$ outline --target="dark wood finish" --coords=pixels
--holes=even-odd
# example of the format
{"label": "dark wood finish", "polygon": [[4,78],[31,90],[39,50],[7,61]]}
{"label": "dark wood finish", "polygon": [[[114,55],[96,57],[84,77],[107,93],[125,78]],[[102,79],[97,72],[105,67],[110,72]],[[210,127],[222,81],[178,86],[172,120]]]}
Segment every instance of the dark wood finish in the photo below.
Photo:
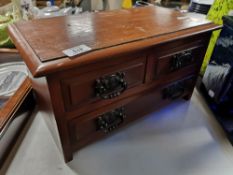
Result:
{"label": "dark wood finish", "polygon": [[[24,82],[22,84],[19,88],[12,96],[7,99],[2,108],[0,108],[0,133],[2,133],[5,129],[6,131],[7,126],[10,124],[14,117],[14,115],[20,107],[24,101],[24,100],[28,95],[31,92],[32,88],[29,78],[25,78]],[[14,61],[21,61],[20,55],[16,49],[0,48],[0,64]]]}
{"label": "dark wood finish", "polygon": [[[107,135],[98,129],[101,125],[104,131],[120,128],[134,120],[179,98],[190,99],[212,30],[222,28],[207,21],[200,15],[193,17],[175,11],[157,7],[148,7],[135,9],[105,12],[84,15],[77,17],[62,17],[24,22],[14,24],[9,27],[10,35],[27,65],[31,73],[30,77],[35,91],[41,111],[46,113],[50,122],[55,118],[66,162],[72,160],[72,153],[86,145]],[[64,56],[61,50],[84,43],[94,49],[90,52],[70,58]],[[26,35],[32,31],[38,31],[30,35]],[[120,113],[121,106],[125,108]],[[123,114],[125,112],[126,118],[122,118]]]}
{"label": "dark wood finish", "polygon": [[[138,9],[136,8],[129,11],[121,10],[110,12],[91,13],[86,15],[63,17],[59,17],[52,20],[48,19],[27,22],[23,21],[15,24],[16,28],[23,34],[25,39],[38,57],[40,61],[44,62],[65,57],[62,51],[69,48],[79,45],[84,44],[90,47],[94,50],[98,50],[128,43],[132,43],[134,41],[144,40],[148,38],[152,38],[169,33],[173,33],[179,31],[199,25],[205,25],[210,23],[204,20],[200,20],[195,22],[192,20],[182,20],[178,18],[184,18],[186,15],[174,10],[172,15],[170,15],[171,10],[164,8],[148,8]],[[38,33],[40,33],[43,32],[43,37],[38,37]],[[45,33],[42,26],[46,26],[46,31]],[[114,15],[114,21],[112,19]]]}
{"label": "dark wood finish", "polygon": [[10,99],[8,100],[7,101],[3,108],[0,111],[0,133],[5,128],[6,124],[10,122],[12,119],[13,115],[21,105],[31,90],[32,89],[31,84],[29,79],[27,78],[20,87]]}
{"label": "dark wood finish", "polygon": [[1,7],[10,3],[11,3],[11,0],[1,0],[0,4],[0,8]]}
{"label": "dark wood finish", "polygon": [[30,88],[30,91],[25,91],[27,90],[22,88],[27,87],[27,82],[26,80],[19,90],[20,93],[25,92],[25,96],[18,95],[14,96],[14,99],[13,99],[8,100],[13,104],[18,103],[17,107],[12,105],[13,107],[14,108],[10,110],[11,114],[8,119],[9,120],[5,120],[5,123],[0,132],[0,148],[1,146],[0,155],[0,173],[2,169],[3,171],[4,173],[4,169],[3,167],[7,166],[7,162],[10,158],[12,156],[16,153],[14,149],[18,142],[22,141],[18,138],[23,135],[23,130],[25,127],[25,125],[30,124],[30,119],[35,106],[35,103],[32,88]]}
{"label": "dark wood finish", "polygon": [[[167,104],[176,99],[168,98],[164,97],[164,90],[169,87],[175,85],[172,83],[165,85],[161,87],[158,87],[152,91],[146,92],[139,98],[135,97],[130,97],[136,100],[129,99],[131,100],[126,99],[121,101],[121,103],[111,105],[107,108],[102,108],[82,116],[81,118],[74,119],[69,122],[69,126],[71,135],[72,144],[74,145],[73,150],[79,149],[88,144],[99,139],[100,138],[109,135],[111,132],[106,133],[98,128],[98,118],[102,115],[111,111],[115,109],[124,108],[125,119],[119,126],[112,130],[113,132],[117,129],[122,127],[139,118],[143,115],[147,114],[148,112]],[[192,88],[195,83],[195,80],[193,76],[191,76],[184,79],[179,80],[175,83],[184,83],[185,88],[183,92],[180,94],[179,98],[183,98],[190,93],[190,88]]]}
{"label": "dark wood finish", "polygon": [[[96,80],[102,77],[112,75],[119,72],[125,73],[124,79],[127,84],[127,90],[122,93],[126,93],[139,85],[143,84],[144,78],[144,74],[146,57],[142,58],[138,57],[140,58],[129,62],[125,62],[124,64],[119,64],[111,66],[106,64],[106,68],[98,69],[96,71],[88,72],[88,74],[78,74],[79,72],[75,70],[67,77],[62,78],[61,82],[63,97],[66,102],[65,106],[67,111],[73,110],[79,108],[79,109],[83,106],[103,101],[100,97],[96,96],[94,89],[95,87]],[[113,97],[112,100],[117,99],[117,97]],[[96,64],[97,69],[99,64]]]}
{"label": "dark wood finish", "polygon": [[[105,60],[112,57],[120,54],[138,50],[162,43],[214,30],[220,28],[220,27],[204,19],[204,17],[200,15],[196,20],[187,20],[188,15],[177,11],[159,7],[145,7],[145,8],[125,10],[119,10],[108,12],[93,13],[82,16],[61,17],[50,19],[35,20],[28,22],[22,22],[14,24],[9,27],[10,35],[11,37],[32,73],[32,75],[36,77],[45,75],[56,72],[58,70],[65,70]],[[94,45],[94,51],[71,59],[63,56],[62,50],[76,46],[81,44]],[[41,36],[37,34],[41,32]],[[105,48],[104,52],[101,48]],[[45,61],[54,59],[53,61]]]}
{"label": "dark wood finish", "polygon": [[22,61],[18,51],[17,49],[1,48],[0,49],[0,63],[2,63],[14,61]]}
{"label": "dark wood finish", "polygon": [[[28,121],[33,110],[35,105],[35,102],[33,96],[31,83],[29,78],[25,78],[25,79],[20,86],[13,95],[8,98],[4,99],[4,103],[0,110],[0,148],[1,146],[0,155],[0,169],[1,169],[5,162],[10,153],[12,156],[12,149],[16,142],[23,128]],[[17,50],[15,49],[0,48],[0,64],[8,63],[16,61],[22,61],[20,56]]]}
{"label": "dark wood finish", "polygon": [[[206,47],[209,41],[208,40],[209,36],[207,35],[200,34],[195,36],[184,38],[186,39],[178,40],[165,44],[161,44],[157,46],[152,48],[149,55],[149,62],[150,68],[148,68],[148,71],[152,71],[151,72],[147,74],[152,76],[151,77],[147,77],[147,81],[150,81],[155,80],[162,77],[167,76],[170,74],[179,74],[179,72],[185,71],[185,70],[190,73],[194,73],[198,71],[199,71],[200,62],[201,64],[205,53]],[[184,66],[182,66],[177,69],[173,69],[172,67],[173,61],[175,56],[179,55],[183,55],[186,52],[190,52],[192,58],[191,62]]]}

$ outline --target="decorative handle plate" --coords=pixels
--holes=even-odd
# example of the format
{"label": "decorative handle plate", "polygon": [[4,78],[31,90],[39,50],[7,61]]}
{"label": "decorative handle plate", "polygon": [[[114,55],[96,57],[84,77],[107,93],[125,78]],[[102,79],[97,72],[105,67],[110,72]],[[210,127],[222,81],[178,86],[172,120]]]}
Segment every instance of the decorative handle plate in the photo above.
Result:
{"label": "decorative handle plate", "polygon": [[172,71],[182,68],[192,63],[194,58],[193,57],[192,51],[191,50],[189,51],[185,51],[181,53],[179,53],[173,56],[171,63],[171,67],[170,67]]}
{"label": "decorative handle plate", "polygon": [[127,83],[124,79],[125,75],[125,73],[123,73],[117,72],[117,73],[103,77],[100,78],[96,80],[95,88],[95,92],[96,96],[97,96],[103,99],[111,99],[118,96],[122,93],[127,89]]}
{"label": "decorative handle plate", "polygon": [[119,125],[123,123],[125,118],[126,118],[125,112],[123,107],[116,109],[110,112],[106,113],[102,115],[97,118],[97,130],[100,130],[104,132],[104,133],[108,133],[117,128]]}
{"label": "decorative handle plate", "polygon": [[180,97],[184,94],[185,90],[185,87],[184,82],[178,82],[169,86],[164,89],[163,90],[163,99],[169,99],[174,100]]}

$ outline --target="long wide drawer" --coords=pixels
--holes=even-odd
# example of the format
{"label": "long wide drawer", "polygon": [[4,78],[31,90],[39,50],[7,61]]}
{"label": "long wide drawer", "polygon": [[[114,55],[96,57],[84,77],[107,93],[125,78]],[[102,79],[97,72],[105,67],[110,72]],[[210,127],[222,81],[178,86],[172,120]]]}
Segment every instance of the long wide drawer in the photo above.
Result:
{"label": "long wide drawer", "polygon": [[134,97],[121,101],[121,103],[111,105],[105,108],[102,108],[81,117],[74,119],[69,122],[69,131],[72,144],[74,150],[79,149],[84,146],[100,138],[108,135],[113,131],[118,129],[136,119],[141,117],[146,114],[169,103],[174,100],[184,97],[191,93],[192,93],[195,82],[195,77],[191,76],[182,80],[171,83],[156,89],[150,91],[143,94],[139,97]]}

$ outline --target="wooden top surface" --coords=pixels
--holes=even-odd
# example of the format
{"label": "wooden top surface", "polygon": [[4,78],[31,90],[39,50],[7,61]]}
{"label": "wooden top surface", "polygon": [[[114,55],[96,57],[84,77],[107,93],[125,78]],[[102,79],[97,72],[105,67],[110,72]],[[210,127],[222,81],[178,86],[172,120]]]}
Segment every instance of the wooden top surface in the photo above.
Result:
{"label": "wooden top surface", "polygon": [[108,12],[86,14],[78,16],[73,16],[53,18],[16,23],[18,29],[42,62],[62,57],[64,57],[63,50],[84,44],[95,50],[130,42],[177,31],[203,24],[209,23],[208,21],[201,19],[196,21],[184,19],[179,19],[177,18],[185,16],[176,11],[171,11],[164,8],[136,8],[131,10],[123,10]]}
{"label": "wooden top surface", "polygon": [[[144,8],[136,8],[128,10],[119,10],[104,12],[85,14],[78,16],[74,16],[60,17],[23,22],[19,22],[9,27],[9,31],[12,38],[29,68],[34,76],[44,75],[50,72],[54,72],[58,63],[67,66],[72,59],[73,62],[82,62],[86,60],[93,59],[94,54],[105,55],[112,49],[119,53],[122,49],[122,46],[132,49],[139,47],[138,42],[143,42],[147,42],[147,46],[151,45],[152,39],[154,44],[177,38],[192,32],[200,33],[209,30],[213,30],[220,27],[208,22],[203,15],[198,15],[192,16],[188,14],[181,13],[177,11],[159,7],[146,7]],[[66,57],[62,51],[66,49],[80,45],[84,44],[94,49],[90,52],[85,54],[71,59]],[[31,63],[33,59],[35,63]],[[144,43],[143,46],[147,47]]]}

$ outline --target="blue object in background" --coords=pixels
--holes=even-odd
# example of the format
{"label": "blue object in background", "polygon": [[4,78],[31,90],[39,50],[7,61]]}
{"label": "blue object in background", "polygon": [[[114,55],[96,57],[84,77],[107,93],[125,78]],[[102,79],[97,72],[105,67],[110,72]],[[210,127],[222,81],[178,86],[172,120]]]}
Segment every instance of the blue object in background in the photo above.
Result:
{"label": "blue object in background", "polygon": [[54,0],[50,0],[51,5],[54,6],[55,5],[55,1]]}
{"label": "blue object in background", "polygon": [[202,80],[202,91],[204,96],[205,96],[210,108],[214,113],[217,119],[220,123],[228,136],[229,140],[233,143],[233,17],[227,16],[223,17],[224,24],[219,39],[218,39],[212,56],[210,62],[207,67],[206,71]]}
{"label": "blue object in background", "polygon": [[233,17],[228,16],[223,18],[224,25],[222,31],[218,40],[217,41],[212,57],[204,75],[203,79],[203,83],[210,97],[217,103],[224,103],[230,100],[233,100],[231,95],[231,91],[233,90],[232,80],[233,82]]}

